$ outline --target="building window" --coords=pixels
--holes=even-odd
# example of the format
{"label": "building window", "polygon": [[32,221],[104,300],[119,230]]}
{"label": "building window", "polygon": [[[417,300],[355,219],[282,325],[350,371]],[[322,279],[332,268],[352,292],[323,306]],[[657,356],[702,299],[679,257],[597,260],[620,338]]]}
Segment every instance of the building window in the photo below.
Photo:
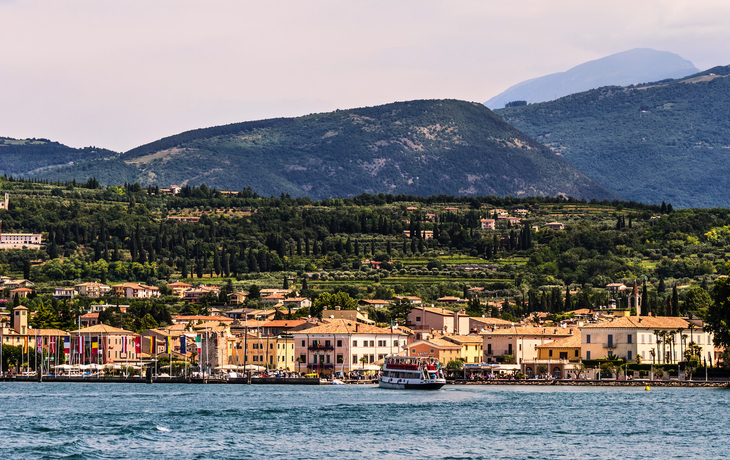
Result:
{"label": "building window", "polygon": [[337,340],[337,347],[342,347],[342,340]]}
{"label": "building window", "polygon": [[632,344],[633,343],[632,340],[632,336],[633,335],[629,334],[627,336],[627,342],[628,344]]}
{"label": "building window", "polygon": [[301,343],[302,347],[306,346],[305,345],[305,340],[302,340]]}
{"label": "building window", "polygon": [[331,341],[329,340],[325,340],[325,345],[326,347],[330,347],[331,345]]}
{"label": "building window", "polygon": [[394,340],[393,345],[394,347],[398,347],[399,345],[399,344],[398,340]]}
{"label": "building window", "polygon": [[352,364],[357,364],[358,362],[358,356],[357,354],[353,354],[352,357]]}
{"label": "building window", "polygon": [[591,351],[586,351],[586,359],[591,359]]}
{"label": "building window", "polygon": [[586,343],[589,344],[591,343],[591,335],[586,335]]}
{"label": "building window", "polygon": [[418,316],[417,315],[416,320],[417,323],[421,322],[421,318],[422,317]]}
{"label": "building window", "polygon": [[549,357],[552,357],[553,355],[553,351],[551,350],[549,350]]}
{"label": "building window", "polygon": [[632,351],[630,350],[628,351],[627,352],[627,358],[628,360],[632,360]]}
{"label": "building window", "polygon": [[357,340],[353,340],[353,347],[357,347],[358,346],[358,342]]}
{"label": "building window", "polygon": [[613,346],[613,336],[614,335],[610,334],[607,336],[608,346],[611,347]]}
{"label": "building window", "polygon": [[375,345],[374,346],[375,342],[374,341],[370,341],[370,347],[374,347]]}
{"label": "building window", "polygon": [[579,357],[579,350],[575,350],[575,356],[576,358]]}

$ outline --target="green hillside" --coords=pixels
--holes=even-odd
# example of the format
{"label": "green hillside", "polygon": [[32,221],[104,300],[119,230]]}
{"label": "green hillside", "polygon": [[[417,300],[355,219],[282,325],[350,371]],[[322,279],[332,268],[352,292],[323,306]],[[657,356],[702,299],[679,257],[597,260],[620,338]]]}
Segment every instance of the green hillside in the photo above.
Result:
{"label": "green hillside", "polygon": [[655,203],[666,201],[682,207],[730,206],[730,195],[727,190],[727,179],[730,175],[730,77],[730,66],[719,67],[682,79],[629,87],[606,87],[571,95],[554,101],[495,111],[504,119],[522,131],[544,143],[589,176],[620,194],[625,199]]}
{"label": "green hillside", "polygon": [[136,148],[117,157],[110,157],[40,172],[41,176],[64,180],[85,180],[93,175],[103,183],[139,182],[166,186],[204,183],[222,190],[240,190],[247,186],[264,195],[285,193],[316,198],[353,196],[363,193],[388,193],[427,196],[434,194],[520,196],[564,194],[584,198],[616,198],[615,194],[588,178],[551,151],[506,123],[481,104],[451,100],[423,100],[311,115],[297,118],[263,120],[189,131]]}

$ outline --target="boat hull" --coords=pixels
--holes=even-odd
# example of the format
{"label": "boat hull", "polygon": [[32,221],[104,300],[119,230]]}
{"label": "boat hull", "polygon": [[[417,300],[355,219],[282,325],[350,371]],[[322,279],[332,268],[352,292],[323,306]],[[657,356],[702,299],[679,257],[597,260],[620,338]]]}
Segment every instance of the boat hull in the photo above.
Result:
{"label": "boat hull", "polygon": [[438,382],[416,383],[395,383],[385,382],[381,380],[379,383],[380,388],[388,389],[409,390],[438,390],[442,388],[447,382]]}

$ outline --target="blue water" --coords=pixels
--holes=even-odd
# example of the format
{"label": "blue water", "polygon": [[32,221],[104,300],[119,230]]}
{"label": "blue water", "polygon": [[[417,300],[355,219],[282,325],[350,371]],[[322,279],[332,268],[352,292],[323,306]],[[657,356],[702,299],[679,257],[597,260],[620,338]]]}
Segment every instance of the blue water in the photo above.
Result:
{"label": "blue water", "polygon": [[564,458],[729,458],[730,390],[702,388],[654,388],[648,393],[643,388],[579,387],[449,386],[435,392],[381,390],[371,386],[164,385],[28,383],[0,383],[0,455],[4,458],[262,458],[510,458],[523,459]]}

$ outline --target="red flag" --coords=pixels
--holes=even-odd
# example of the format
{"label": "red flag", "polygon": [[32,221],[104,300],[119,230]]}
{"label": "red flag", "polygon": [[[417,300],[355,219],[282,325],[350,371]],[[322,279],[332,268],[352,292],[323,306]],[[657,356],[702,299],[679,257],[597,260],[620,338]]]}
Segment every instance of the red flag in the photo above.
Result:
{"label": "red flag", "polygon": [[50,337],[50,353],[55,354],[56,350],[56,337]]}
{"label": "red flag", "polygon": [[135,348],[135,353],[139,355],[141,352],[141,336],[137,336],[134,340]]}

